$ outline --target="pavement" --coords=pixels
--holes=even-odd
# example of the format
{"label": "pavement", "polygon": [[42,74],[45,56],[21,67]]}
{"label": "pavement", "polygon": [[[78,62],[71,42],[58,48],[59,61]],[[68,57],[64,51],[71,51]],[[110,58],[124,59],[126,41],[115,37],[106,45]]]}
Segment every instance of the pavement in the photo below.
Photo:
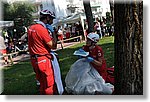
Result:
{"label": "pavement", "polygon": [[[29,60],[30,58],[30,57],[29,53],[25,54],[18,55],[15,57],[13,57],[13,64],[16,64],[22,61]],[[63,45],[63,49],[67,48],[76,44],[79,44],[81,42],[67,42],[66,44],[66,41]],[[0,69],[8,66],[9,66],[13,65],[9,63],[10,64],[4,64],[4,60],[0,59]],[[57,44],[57,49],[54,51],[61,50],[62,49],[61,44]]]}
{"label": "pavement", "polygon": [[[64,49],[74,45],[77,44],[81,43],[79,42],[67,42],[66,44],[66,41],[63,45],[63,47]],[[57,44],[57,49],[55,50],[61,50],[62,49],[61,44]]]}

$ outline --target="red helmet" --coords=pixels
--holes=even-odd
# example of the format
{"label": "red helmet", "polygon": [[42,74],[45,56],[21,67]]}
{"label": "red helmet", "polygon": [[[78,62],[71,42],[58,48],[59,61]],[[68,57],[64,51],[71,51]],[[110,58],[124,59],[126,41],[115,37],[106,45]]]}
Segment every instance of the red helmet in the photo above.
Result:
{"label": "red helmet", "polygon": [[50,11],[46,9],[47,10],[44,10],[40,11],[40,14],[45,15],[49,15],[53,18],[55,18],[55,13],[53,11],[53,13]]}

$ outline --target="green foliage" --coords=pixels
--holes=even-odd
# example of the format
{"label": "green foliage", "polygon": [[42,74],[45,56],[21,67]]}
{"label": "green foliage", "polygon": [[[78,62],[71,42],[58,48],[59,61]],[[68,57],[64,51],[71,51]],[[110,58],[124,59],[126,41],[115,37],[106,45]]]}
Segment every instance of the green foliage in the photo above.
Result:
{"label": "green foliage", "polygon": [[16,38],[20,38],[24,33],[25,29],[23,26],[26,26],[27,27],[32,24],[33,20],[33,18],[32,13],[35,12],[35,6],[32,4],[28,2],[24,2],[18,1],[20,2],[15,2],[11,4],[9,4],[5,2],[3,2],[3,17],[4,21],[14,21],[14,26],[12,30],[13,32],[13,29],[16,29],[16,33],[15,31],[13,36],[18,37]]}
{"label": "green foliage", "polygon": [[31,4],[28,2],[14,2],[13,4],[3,3],[3,11],[4,9],[3,15],[4,13],[3,17],[5,21],[9,20],[8,21],[12,20],[10,21],[15,21],[15,25],[18,26],[24,26],[22,25],[26,26],[30,25],[32,20],[32,14],[35,10],[35,6],[34,8],[33,4]]}
{"label": "green foliage", "polygon": [[16,33],[19,37],[23,34],[21,33],[24,33],[24,29],[23,26],[24,26],[28,27],[33,21],[32,13],[36,10],[35,9],[34,5],[28,2],[23,2],[19,1],[21,2],[15,2],[11,4],[9,4],[5,2],[3,4],[3,17],[4,21],[14,21],[14,27],[17,31]]}

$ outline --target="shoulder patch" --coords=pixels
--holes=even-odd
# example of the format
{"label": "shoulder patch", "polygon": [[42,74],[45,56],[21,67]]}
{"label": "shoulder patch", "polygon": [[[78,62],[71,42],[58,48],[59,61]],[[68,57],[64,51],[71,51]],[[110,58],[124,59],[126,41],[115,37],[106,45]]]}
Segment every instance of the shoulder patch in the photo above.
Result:
{"label": "shoulder patch", "polygon": [[99,53],[98,52],[98,56],[101,56],[103,54]]}

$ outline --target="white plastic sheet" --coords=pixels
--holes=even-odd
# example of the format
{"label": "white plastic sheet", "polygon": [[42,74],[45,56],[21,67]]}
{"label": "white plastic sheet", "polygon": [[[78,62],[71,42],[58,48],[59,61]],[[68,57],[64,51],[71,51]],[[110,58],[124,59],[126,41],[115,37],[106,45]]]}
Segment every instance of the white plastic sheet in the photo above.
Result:
{"label": "white plastic sheet", "polygon": [[98,72],[94,69],[92,65],[87,62],[85,58],[84,58],[77,60],[71,67],[71,68],[67,74],[65,81],[66,85],[66,87],[65,88],[68,93],[71,93],[77,95],[93,95],[98,93],[99,94],[112,94],[112,89],[113,91],[114,86],[109,83],[105,83],[104,79],[100,76]]}
{"label": "white plastic sheet", "polygon": [[54,76],[57,87],[58,91],[59,94],[62,95],[64,91],[63,84],[62,86],[61,74],[59,64],[58,62],[55,54],[51,52],[51,53],[53,56],[54,60],[52,62],[54,72]]}

